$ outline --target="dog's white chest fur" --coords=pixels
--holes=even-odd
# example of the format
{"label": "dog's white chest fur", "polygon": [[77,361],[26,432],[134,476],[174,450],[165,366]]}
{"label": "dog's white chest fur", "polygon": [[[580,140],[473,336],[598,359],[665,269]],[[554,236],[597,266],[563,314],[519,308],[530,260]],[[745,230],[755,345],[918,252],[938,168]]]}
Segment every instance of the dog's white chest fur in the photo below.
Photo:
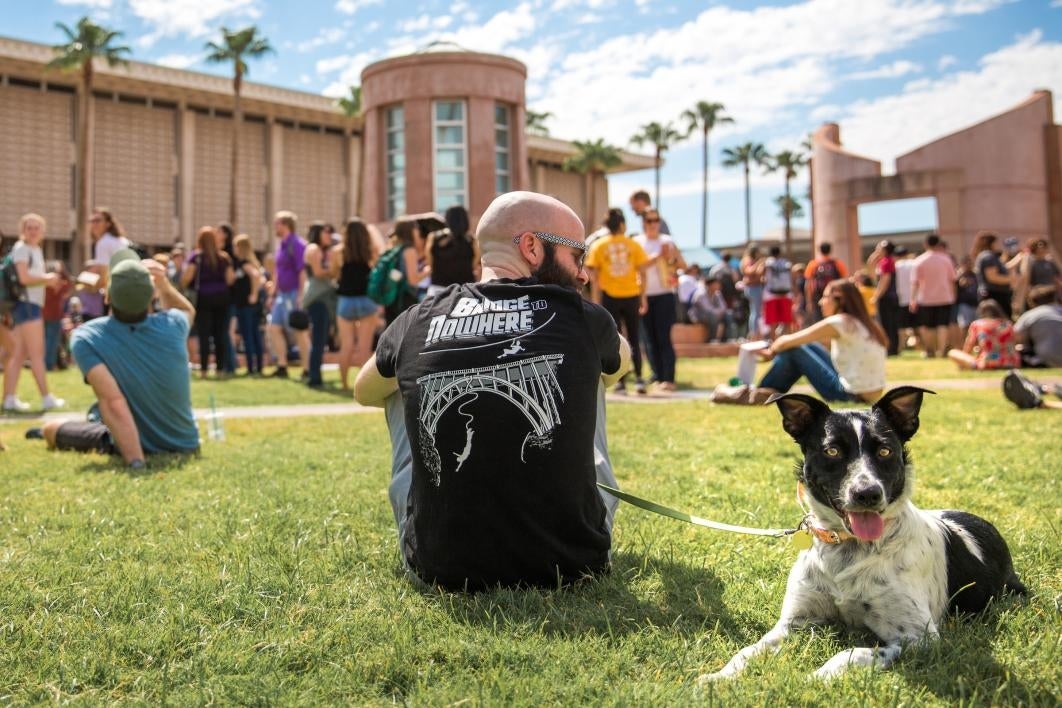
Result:
{"label": "dog's white chest fur", "polygon": [[947,608],[947,569],[944,540],[935,517],[908,504],[904,510],[890,521],[881,539],[872,543],[849,541],[834,545],[817,542],[813,548],[802,553],[791,573],[786,602],[792,599],[795,611],[800,605],[813,605],[823,619],[837,619],[852,627],[865,627],[887,642],[934,629]]}

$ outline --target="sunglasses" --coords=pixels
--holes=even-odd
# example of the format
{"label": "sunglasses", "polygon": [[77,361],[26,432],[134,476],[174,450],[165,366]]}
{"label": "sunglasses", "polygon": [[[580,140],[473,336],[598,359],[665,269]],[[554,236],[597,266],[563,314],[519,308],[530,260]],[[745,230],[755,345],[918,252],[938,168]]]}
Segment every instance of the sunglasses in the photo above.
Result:
{"label": "sunglasses", "polygon": [[[579,255],[577,259],[577,265],[579,269],[583,268],[588,248],[585,243],[576,241],[548,232],[531,231],[532,234],[544,242],[553,244],[566,246],[579,251]],[[518,245],[524,234],[519,234],[513,237],[513,241],[514,245]]]}
{"label": "sunglasses", "polygon": [[644,223],[649,224],[659,223],[662,220],[659,218],[645,218],[643,219]]}

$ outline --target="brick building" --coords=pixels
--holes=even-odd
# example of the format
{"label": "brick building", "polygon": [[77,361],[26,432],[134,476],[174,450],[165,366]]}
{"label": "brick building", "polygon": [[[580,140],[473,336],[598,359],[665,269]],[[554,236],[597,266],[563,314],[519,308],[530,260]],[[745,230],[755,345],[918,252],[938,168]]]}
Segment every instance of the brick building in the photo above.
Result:
{"label": "brick building", "polygon": [[[607,181],[603,175],[591,179],[561,170],[562,160],[576,152],[570,142],[524,133],[526,67],[511,58],[466,51],[452,45],[438,45],[412,55],[385,60],[367,67],[363,75],[363,116],[346,118],[331,99],[314,94],[247,82],[243,88],[237,230],[249,233],[260,251],[272,246],[271,214],[289,208],[303,220],[322,219],[338,224],[354,213],[374,223],[390,222],[397,215],[443,209],[450,203],[464,203],[474,220],[498,192],[524,188],[553,194],[579,211],[588,225],[600,220],[607,205]],[[93,97],[94,133],[89,171],[90,204],[109,206],[134,240],[150,249],[166,249],[176,242],[190,244],[198,227],[228,219],[233,101],[229,78],[132,61],[125,67],[96,63]],[[42,214],[48,222],[46,257],[68,259],[76,230],[78,76],[44,69],[53,56],[50,46],[0,37],[0,229],[6,245],[16,235],[18,216],[31,210]],[[618,171],[651,168],[653,158],[624,152]],[[590,189],[601,216],[587,215]]]}

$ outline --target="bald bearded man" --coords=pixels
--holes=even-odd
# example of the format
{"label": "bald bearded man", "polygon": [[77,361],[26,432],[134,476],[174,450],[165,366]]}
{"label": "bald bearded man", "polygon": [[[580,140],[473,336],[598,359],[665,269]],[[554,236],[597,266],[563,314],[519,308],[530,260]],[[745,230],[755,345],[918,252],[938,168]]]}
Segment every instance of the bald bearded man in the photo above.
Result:
{"label": "bald bearded man", "polygon": [[404,564],[420,582],[457,590],[519,585],[556,586],[608,569],[614,499],[595,488],[597,479],[614,485],[604,432],[604,390],[629,369],[630,351],[605,309],[584,300],[577,289],[589,278],[582,266],[586,251],[582,222],[570,208],[549,196],[514,191],[496,198],[480,219],[477,231],[483,268],[480,283],[453,285],[402,314],[382,335],[376,353],[359,372],[354,395],[361,404],[385,406],[393,447],[391,496]]}

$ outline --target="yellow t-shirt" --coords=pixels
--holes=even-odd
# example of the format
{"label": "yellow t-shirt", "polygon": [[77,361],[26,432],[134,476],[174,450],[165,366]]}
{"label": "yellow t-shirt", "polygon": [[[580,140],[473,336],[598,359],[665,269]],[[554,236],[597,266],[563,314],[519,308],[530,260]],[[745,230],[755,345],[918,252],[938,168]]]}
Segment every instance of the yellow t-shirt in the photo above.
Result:
{"label": "yellow t-shirt", "polygon": [[596,270],[600,287],[609,296],[615,298],[626,298],[638,296],[641,291],[639,283],[639,268],[647,262],[648,256],[642,247],[631,238],[624,235],[609,235],[594,241],[586,258],[586,266]]}

